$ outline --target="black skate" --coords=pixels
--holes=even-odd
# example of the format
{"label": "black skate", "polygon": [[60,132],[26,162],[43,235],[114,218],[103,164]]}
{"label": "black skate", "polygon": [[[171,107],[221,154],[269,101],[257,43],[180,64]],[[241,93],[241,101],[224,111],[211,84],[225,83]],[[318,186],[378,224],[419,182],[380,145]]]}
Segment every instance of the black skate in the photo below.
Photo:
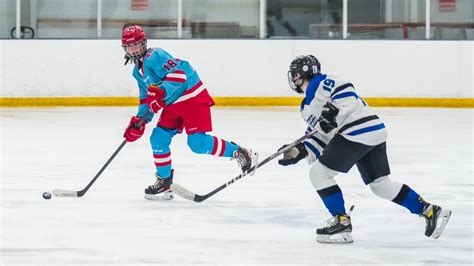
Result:
{"label": "black skate", "polygon": [[326,226],[322,228],[318,228],[316,232],[317,236],[317,241],[321,243],[334,243],[339,244],[352,243],[353,241],[352,234],[351,236],[352,228],[350,217],[346,214],[340,214],[342,215],[337,215],[329,219]]}
{"label": "black skate", "polygon": [[170,187],[173,182],[173,170],[170,178],[162,178],[157,175],[156,176],[157,180],[156,181],[153,185],[148,186],[145,190],[145,199],[150,200],[171,200],[175,197]]}
{"label": "black skate", "polygon": [[342,244],[353,243],[354,241],[351,234],[352,230],[351,220],[349,215],[350,215],[354,207],[353,205],[349,210],[349,214],[342,214],[331,217],[327,222],[326,226],[322,228],[318,228],[316,232],[317,236],[317,241],[321,243]]}
{"label": "black skate", "polygon": [[425,235],[428,237],[431,237],[435,239],[439,238],[443,232],[445,227],[449,220],[452,212],[448,210],[444,210],[439,206],[427,203],[423,201],[424,205],[422,212],[420,216],[426,219]]}
{"label": "black skate", "polygon": [[239,166],[242,170],[243,174],[248,174],[253,175],[256,169],[255,167],[257,163],[258,159],[258,154],[249,149],[248,149],[240,147],[234,152],[233,157],[233,159],[236,159]]}

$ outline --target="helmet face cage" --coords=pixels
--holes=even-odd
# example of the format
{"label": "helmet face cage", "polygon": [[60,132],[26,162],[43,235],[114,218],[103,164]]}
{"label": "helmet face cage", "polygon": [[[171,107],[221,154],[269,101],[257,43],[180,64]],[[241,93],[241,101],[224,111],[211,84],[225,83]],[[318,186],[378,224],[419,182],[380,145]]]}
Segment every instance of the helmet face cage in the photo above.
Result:
{"label": "helmet face cage", "polygon": [[[294,71],[290,70],[287,75],[288,75],[288,81],[291,89],[298,93],[303,93],[303,92],[300,86],[302,85],[303,81],[303,79],[301,79],[301,75],[297,72],[292,72]],[[295,84],[295,81],[299,81],[302,83],[298,85],[296,84]]]}
{"label": "helmet face cage", "polygon": [[125,27],[122,33],[122,45],[128,58],[135,62],[146,54],[147,50],[147,43],[146,34],[144,30],[139,26],[133,25]]}
{"label": "helmet face cage", "polygon": [[309,80],[315,75],[320,72],[318,70],[314,71],[315,69],[314,65],[317,60],[314,56],[298,56],[292,61],[290,65],[290,69],[288,72],[288,81],[291,88],[298,93],[303,93],[301,86],[305,80]]}
{"label": "helmet face cage", "polygon": [[[126,44],[122,45],[127,57],[131,59],[133,61],[135,61],[141,58],[146,54],[147,48],[147,41],[145,38],[137,43],[130,44]],[[131,53],[128,48],[134,47],[135,46],[139,46],[140,48],[136,51]]]}

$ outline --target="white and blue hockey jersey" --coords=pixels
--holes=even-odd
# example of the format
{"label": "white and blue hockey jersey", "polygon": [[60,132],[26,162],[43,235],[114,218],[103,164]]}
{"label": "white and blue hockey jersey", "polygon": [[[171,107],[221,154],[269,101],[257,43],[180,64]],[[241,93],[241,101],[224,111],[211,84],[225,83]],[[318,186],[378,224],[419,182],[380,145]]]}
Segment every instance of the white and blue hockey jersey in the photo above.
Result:
{"label": "white and blue hockey jersey", "polygon": [[336,118],[338,126],[327,134],[322,131],[318,131],[315,135],[303,142],[309,154],[307,158],[310,164],[320,157],[324,149],[331,139],[337,134],[339,134],[350,141],[356,142],[372,146],[380,144],[386,141],[387,136],[387,132],[384,124],[378,116],[372,111],[364,100],[358,96],[352,84],[347,82],[336,79],[336,77],[321,74],[314,77],[310,82],[306,90],[305,97],[301,104],[301,115],[308,125],[307,133],[316,128],[323,106],[329,101],[338,108],[339,112]]}

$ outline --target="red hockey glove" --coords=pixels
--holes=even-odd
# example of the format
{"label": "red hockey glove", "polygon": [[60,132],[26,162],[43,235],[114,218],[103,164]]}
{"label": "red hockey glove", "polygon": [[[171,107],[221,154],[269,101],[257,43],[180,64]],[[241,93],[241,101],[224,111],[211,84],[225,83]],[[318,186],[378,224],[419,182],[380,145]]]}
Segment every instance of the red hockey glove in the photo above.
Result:
{"label": "red hockey glove", "polygon": [[147,94],[147,96],[144,101],[148,105],[150,110],[155,113],[156,113],[165,106],[165,100],[164,102],[165,95],[165,91],[155,84],[153,84],[148,87]]}
{"label": "red hockey glove", "polygon": [[130,122],[123,135],[127,142],[131,142],[135,141],[141,137],[144,133],[145,129],[145,123],[138,127],[138,124],[141,119],[141,118],[134,116],[133,116],[130,121]]}

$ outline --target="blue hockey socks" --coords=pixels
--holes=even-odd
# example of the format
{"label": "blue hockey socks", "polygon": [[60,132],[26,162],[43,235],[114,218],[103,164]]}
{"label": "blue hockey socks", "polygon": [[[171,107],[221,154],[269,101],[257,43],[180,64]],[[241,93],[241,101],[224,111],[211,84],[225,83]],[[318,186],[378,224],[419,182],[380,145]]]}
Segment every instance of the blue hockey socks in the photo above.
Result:
{"label": "blue hockey socks", "polygon": [[326,207],[333,217],[334,216],[341,214],[345,214],[346,212],[344,205],[344,201],[341,189],[338,185],[335,185],[330,187],[322,189],[317,191],[323,202]]}
{"label": "blue hockey socks", "polygon": [[409,187],[406,185],[404,183],[398,194],[392,201],[408,209],[411,213],[415,214],[420,215],[423,207],[423,202],[421,199],[420,195],[418,194],[413,190]]}

